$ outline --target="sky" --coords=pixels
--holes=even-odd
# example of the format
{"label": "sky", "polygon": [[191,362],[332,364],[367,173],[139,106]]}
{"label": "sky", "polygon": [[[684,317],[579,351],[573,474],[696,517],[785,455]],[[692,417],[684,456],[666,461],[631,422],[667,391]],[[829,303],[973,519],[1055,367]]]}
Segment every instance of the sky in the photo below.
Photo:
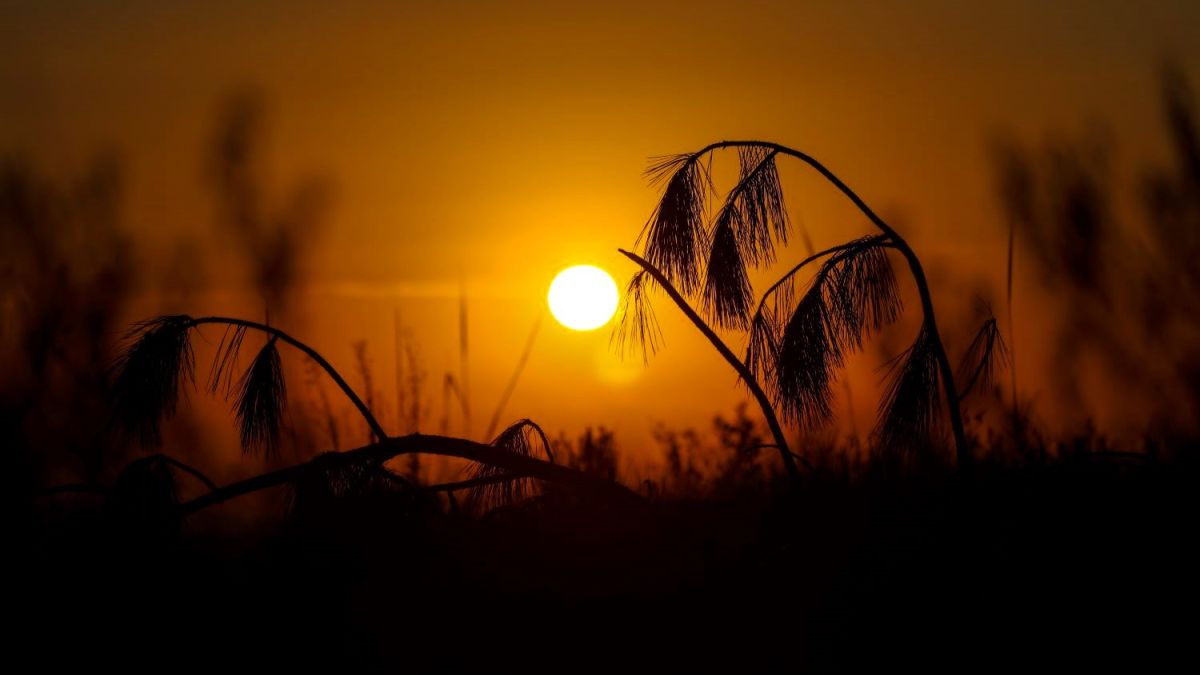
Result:
{"label": "sky", "polygon": [[[74,176],[101,150],[118,151],[126,168],[125,218],[148,280],[132,312],[262,313],[243,290],[245,273],[221,237],[203,163],[221,105],[231,93],[252,87],[266,101],[269,187],[277,199],[305,176],[323,176],[333,188],[332,211],[304,248],[302,299],[288,326],[348,371],[353,369],[352,342],[365,338],[384,398],[391,396],[396,313],[422,356],[432,405],[440,407],[442,374],[458,371],[458,298],[464,288],[468,303],[473,429],[459,431],[478,437],[520,355],[555,272],[571,264],[598,264],[623,283],[633,270],[615,249],[632,246],[658,195],[642,174],[650,157],[695,149],[722,138],[761,138],[803,149],[828,165],[929,256],[969,286],[995,284],[1003,271],[1003,226],[989,171],[989,140],[1002,131],[1032,142],[1099,123],[1113,130],[1124,167],[1163,158],[1156,73],[1167,57],[1194,77],[1200,73],[1200,4],[1185,2],[617,2],[595,3],[146,2],[102,3],[0,1],[0,151],[25,156],[49,176]],[[605,424],[630,446],[645,445],[656,425],[700,426],[745,398],[732,373],[665,301],[658,301],[667,346],[648,363],[619,359],[609,347],[609,332],[577,333],[546,321],[505,418],[532,417],[553,433]],[[835,192],[799,166],[782,168],[791,212],[821,247],[870,232],[866,224]],[[198,289],[183,299],[159,292],[185,251],[195,249]],[[865,385],[855,415],[868,424],[873,394]],[[1036,352],[1036,324],[1013,337]],[[854,382],[873,378],[877,361],[857,366]],[[804,254],[795,247],[780,264]]]}

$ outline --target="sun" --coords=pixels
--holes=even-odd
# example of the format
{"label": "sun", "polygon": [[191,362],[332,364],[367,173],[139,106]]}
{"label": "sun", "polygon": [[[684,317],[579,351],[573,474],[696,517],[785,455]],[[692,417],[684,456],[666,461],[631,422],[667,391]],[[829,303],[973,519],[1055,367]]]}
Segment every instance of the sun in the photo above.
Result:
{"label": "sun", "polygon": [[561,270],[551,283],[548,294],[548,302],[551,313],[565,327],[579,331],[590,331],[605,325],[613,316],[618,304],[618,289],[612,277],[601,268],[590,265],[577,265]]}

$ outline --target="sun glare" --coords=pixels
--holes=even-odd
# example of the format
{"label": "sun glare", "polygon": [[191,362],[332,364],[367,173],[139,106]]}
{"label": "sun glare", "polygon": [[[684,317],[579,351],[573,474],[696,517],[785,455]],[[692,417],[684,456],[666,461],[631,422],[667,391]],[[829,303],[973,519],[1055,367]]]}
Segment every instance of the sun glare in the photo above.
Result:
{"label": "sun glare", "polygon": [[577,265],[565,269],[558,274],[551,284],[548,294],[549,308],[554,317],[565,327],[579,331],[593,330],[607,324],[614,314],[618,304],[618,289],[612,277],[602,269],[591,265]]}

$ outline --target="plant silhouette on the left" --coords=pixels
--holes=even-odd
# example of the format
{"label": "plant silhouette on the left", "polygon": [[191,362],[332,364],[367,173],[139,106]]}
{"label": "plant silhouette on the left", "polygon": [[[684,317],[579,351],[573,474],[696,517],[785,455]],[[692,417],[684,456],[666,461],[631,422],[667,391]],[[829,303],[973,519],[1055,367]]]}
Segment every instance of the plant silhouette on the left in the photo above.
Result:
{"label": "plant silhouette on the left", "polygon": [[[278,345],[289,345],[305,355],[330,377],[366,422],[372,437],[368,445],[343,452],[327,452],[312,460],[214,489],[176,508],[181,515],[260,489],[299,482],[312,477],[341,481],[347,476],[360,476],[365,480],[382,479],[412,490],[439,491],[470,489],[478,500],[489,503],[519,500],[528,494],[532,480],[547,481],[617,501],[638,501],[637,495],[623,486],[555,463],[550,446],[540,428],[530,420],[521,420],[499,434],[491,445],[453,437],[414,433],[390,437],[368,406],[332,365],[314,349],[285,332],[267,324],[230,317],[163,316],[134,325],[126,347],[115,363],[112,388],[116,426],[127,438],[149,446],[161,441],[161,422],[175,413],[183,387],[195,383],[195,359],[190,340],[192,332],[203,326],[216,325],[226,329],[211,364],[207,387],[233,401],[244,453],[266,455],[277,452],[286,402],[286,387]],[[431,486],[416,485],[383,466],[392,457],[421,453],[466,459],[474,464],[472,479],[457,483]],[[244,339],[249,331],[265,334],[266,341],[241,376],[235,375]],[[534,456],[539,449],[545,460]]]}

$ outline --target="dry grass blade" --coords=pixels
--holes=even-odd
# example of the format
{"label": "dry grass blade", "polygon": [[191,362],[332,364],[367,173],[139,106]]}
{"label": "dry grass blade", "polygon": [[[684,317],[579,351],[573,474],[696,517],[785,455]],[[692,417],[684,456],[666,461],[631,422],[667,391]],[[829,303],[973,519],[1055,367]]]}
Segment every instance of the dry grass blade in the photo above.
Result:
{"label": "dry grass blade", "polygon": [[[536,444],[540,446],[542,452],[550,462],[555,462],[551,446],[543,430],[535,423],[528,419],[522,419],[502,431],[492,442],[493,446],[524,457],[533,457]],[[521,477],[473,487],[471,493],[472,499],[477,503],[493,507],[522,501],[532,494],[533,482],[531,478]],[[506,470],[488,464],[476,463],[472,471],[472,479],[492,479],[504,474]]]}
{"label": "dry grass blade", "polygon": [[175,414],[182,380],[194,380],[194,356],[190,343],[191,318],[184,315],[160,317],[136,324],[127,337],[127,346],[113,366],[114,377],[112,389],[115,422],[124,433],[146,445],[156,445],[160,440],[160,421]]}
{"label": "dry grass blade", "polygon": [[980,327],[966,351],[960,364],[956,379],[964,384],[959,394],[960,400],[966,397],[976,385],[987,387],[993,383],[996,366],[1005,367],[1008,362],[1008,349],[998,328],[998,322],[994,316],[989,316]]}
{"label": "dry grass blade", "polygon": [[234,386],[233,373],[237,370],[241,347],[247,332],[246,326],[227,326],[219,344],[212,364],[210,368],[209,385],[210,392],[214,394],[221,392],[228,396]]}
{"label": "dry grass blade", "polygon": [[283,412],[286,402],[286,387],[282,371],[280,358],[276,345],[276,340],[273,336],[260,351],[241,379],[235,408],[239,426],[243,451],[252,454],[274,454],[277,448]]}
{"label": "dry grass blade", "polygon": [[740,148],[739,153],[741,172],[738,185],[732,190],[722,211],[736,211],[739,215],[738,221],[741,226],[738,236],[746,261],[754,265],[769,264],[775,260],[774,248],[776,239],[786,246],[790,226],[775,161],[777,154],[774,150],[756,146]]}
{"label": "dry grass blade", "polygon": [[730,211],[728,220],[719,220],[713,232],[712,244],[706,270],[702,301],[705,311],[715,323],[725,328],[742,329],[747,325],[752,293],[745,260],[736,233],[742,216],[736,211]]}
{"label": "dry grass blade", "polygon": [[[897,286],[881,238],[873,237],[854,242],[827,260],[794,309],[783,304],[791,291],[787,289],[792,279],[785,279],[777,288],[776,307],[790,317],[782,328],[775,356],[774,389],[781,402],[784,414],[807,425],[817,424],[832,416],[830,387],[835,378],[835,370],[843,366],[845,354],[861,347],[869,332],[895,320],[901,308]],[[762,306],[752,328],[751,345],[765,341],[773,329]],[[759,365],[758,372],[770,372]]]}
{"label": "dry grass blade", "polygon": [[627,286],[622,302],[620,319],[610,341],[624,357],[634,350],[641,351],[644,363],[648,361],[650,355],[655,354],[663,342],[663,336],[648,295],[653,279],[643,270],[634,274]]}
{"label": "dry grass blade", "polygon": [[773,383],[775,378],[776,361],[778,357],[779,341],[779,330],[772,312],[764,307],[760,307],[753,318],[750,324],[745,362],[746,366],[760,382]]}
{"label": "dry grass blade", "polygon": [[829,326],[830,320],[820,279],[817,280],[800,301],[784,328],[777,353],[775,386],[784,415],[807,425],[816,425],[832,416],[830,385],[834,377],[833,370],[843,364],[842,346],[833,339],[837,332]]}
{"label": "dry grass blade", "polygon": [[748,147],[740,149],[741,171],[739,183],[732,189],[713,223],[702,298],[706,312],[716,323],[725,328],[745,329],[748,324],[752,291],[748,276],[748,267],[772,263],[775,258],[775,238],[785,244],[789,225],[774,160],[776,153],[766,148]]}
{"label": "dry grass blade", "polygon": [[827,304],[834,319],[832,323],[838,332],[838,340],[848,348],[861,348],[863,341],[869,333],[895,321],[901,313],[902,304],[894,274],[885,248],[878,245],[879,238],[867,238],[826,262],[821,273],[829,279],[825,285]]}
{"label": "dry grass blade", "polygon": [[913,345],[890,363],[890,381],[887,394],[880,408],[876,432],[876,439],[880,450],[886,453],[905,453],[932,439],[938,426],[940,399],[940,380],[934,339],[927,325],[923,325]]}
{"label": "dry grass blade", "polygon": [[639,244],[645,239],[645,257],[685,294],[691,294],[697,289],[701,280],[699,265],[706,242],[705,216],[707,195],[710,189],[710,180],[707,170],[694,155],[679,155],[663,158],[652,164],[647,173],[655,183],[665,181],[666,185],[663,196],[638,239]]}

